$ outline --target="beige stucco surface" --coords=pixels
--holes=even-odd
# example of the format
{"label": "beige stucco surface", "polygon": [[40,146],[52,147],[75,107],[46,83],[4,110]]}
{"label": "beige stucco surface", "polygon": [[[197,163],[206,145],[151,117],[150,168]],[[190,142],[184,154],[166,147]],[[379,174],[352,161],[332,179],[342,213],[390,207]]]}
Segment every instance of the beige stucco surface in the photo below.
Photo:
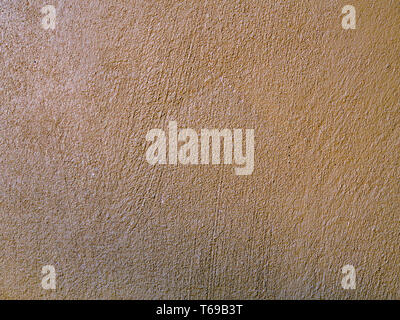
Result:
{"label": "beige stucco surface", "polygon": [[[399,250],[400,228],[399,169],[400,115],[400,1],[260,1],[79,1],[75,0],[23,1],[0,0],[0,298],[7,299],[251,299],[400,299],[400,265]],[[145,159],[147,130],[166,127],[172,119],[182,128],[255,128],[255,172],[248,176],[236,176],[231,165],[210,166],[150,166]],[[56,266],[58,290],[46,291],[41,288],[41,267],[50,264]],[[56,30],[42,30],[40,7],[52,3],[57,9]],[[342,30],[341,8],[350,3],[357,9],[357,30]],[[342,266],[352,264],[357,270],[357,290],[342,290]]]}

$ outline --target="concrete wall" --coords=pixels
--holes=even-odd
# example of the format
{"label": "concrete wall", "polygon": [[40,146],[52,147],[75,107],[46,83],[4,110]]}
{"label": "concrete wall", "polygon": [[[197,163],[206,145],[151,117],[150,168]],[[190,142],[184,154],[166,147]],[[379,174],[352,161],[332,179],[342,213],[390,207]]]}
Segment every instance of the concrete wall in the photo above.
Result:
{"label": "concrete wall", "polygon": [[[226,1],[156,1],[0,0],[0,297],[4,299],[162,299],[296,299],[400,299],[400,239],[399,159],[400,125],[400,0]],[[231,165],[207,166],[150,166],[145,159],[146,133],[153,128],[164,128],[174,119],[181,128],[255,128],[256,153],[254,174],[247,176],[236,176]],[[48,264],[56,266],[57,290],[46,291],[41,288],[41,267]],[[342,30],[341,7],[350,3],[357,9],[357,30]],[[56,30],[42,29],[40,8],[52,3],[57,11]],[[347,263],[355,266],[357,274],[357,290],[343,290],[341,268]]]}

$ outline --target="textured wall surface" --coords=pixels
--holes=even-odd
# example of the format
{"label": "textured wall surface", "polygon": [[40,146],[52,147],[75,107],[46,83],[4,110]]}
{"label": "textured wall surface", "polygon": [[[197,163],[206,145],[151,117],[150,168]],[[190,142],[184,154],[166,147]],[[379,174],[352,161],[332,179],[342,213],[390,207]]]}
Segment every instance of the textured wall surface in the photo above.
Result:
{"label": "textured wall surface", "polygon": [[[175,0],[152,1],[0,0],[0,298],[7,299],[195,299],[303,299],[400,299],[400,184],[400,1],[342,0],[179,1]],[[236,176],[231,165],[187,166],[180,165],[150,166],[145,159],[147,130],[166,127],[172,119],[182,128],[254,128],[256,141],[255,170],[251,176]],[[41,286],[41,267],[50,264],[56,267],[58,289],[46,291]],[[341,8],[350,3],[357,9],[357,30],[342,30]],[[52,3],[57,11],[56,30],[42,29],[40,8]],[[354,265],[357,272],[357,290],[343,290],[341,267],[346,264]]]}

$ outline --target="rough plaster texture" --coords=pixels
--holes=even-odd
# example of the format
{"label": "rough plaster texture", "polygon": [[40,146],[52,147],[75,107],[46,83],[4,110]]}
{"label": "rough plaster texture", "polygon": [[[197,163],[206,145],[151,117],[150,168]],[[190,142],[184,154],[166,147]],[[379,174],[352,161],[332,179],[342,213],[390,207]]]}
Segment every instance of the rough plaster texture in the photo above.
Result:
{"label": "rough plaster texture", "polygon": [[[0,0],[0,139],[0,297],[4,299],[162,299],[237,299],[298,299],[400,299],[399,240],[400,236],[399,161],[400,123],[400,1],[291,1],[214,1],[102,1],[54,0],[44,1]],[[256,147],[255,170],[252,176],[235,176],[232,166],[150,166],[145,160],[146,132],[153,128],[166,128],[168,121],[176,120],[181,128],[255,128]],[[57,274],[57,291],[45,291],[40,287],[42,265],[54,264]],[[341,288],[341,267],[347,263],[356,266],[357,290],[346,291]],[[58,12],[55,31],[41,29],[41,6],[53,3]],[[345,31],[341,26],[341,8],[348,3],[357,8],[357,29]]]}

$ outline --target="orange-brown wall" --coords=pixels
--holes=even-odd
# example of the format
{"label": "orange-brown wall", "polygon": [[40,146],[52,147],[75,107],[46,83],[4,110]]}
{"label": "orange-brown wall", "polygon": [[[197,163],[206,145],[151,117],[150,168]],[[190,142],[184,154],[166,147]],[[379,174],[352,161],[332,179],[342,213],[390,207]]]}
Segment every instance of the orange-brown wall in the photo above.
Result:
{"label": "orange-brown wall", "polygon": [[[149,1],[7,0],[0,3],[0,299],[76,299],[81,298],[168,299],[302,299],[379,299],[400,299],[400,265],[399,250],[400,228],[399,170],[400,124],[400,0],[226,1]],[[165,128],[172,119],[182,128],[253,128],[255,132],[255,170],[251,176],[235,176],[232,166],[149,165],[145,159],[146,133],[153,128]],[[56,266],[57,291],[41,289],[41,267],[50,264]],[[357,30],[342,30],[341,8],[350,3],[357,9]],[[57,11],[56,30],[42,29],[40,8],[52,3]],[[357,290],[343,290],[341,268],[347,263],[355,266],[357,274]]]}

